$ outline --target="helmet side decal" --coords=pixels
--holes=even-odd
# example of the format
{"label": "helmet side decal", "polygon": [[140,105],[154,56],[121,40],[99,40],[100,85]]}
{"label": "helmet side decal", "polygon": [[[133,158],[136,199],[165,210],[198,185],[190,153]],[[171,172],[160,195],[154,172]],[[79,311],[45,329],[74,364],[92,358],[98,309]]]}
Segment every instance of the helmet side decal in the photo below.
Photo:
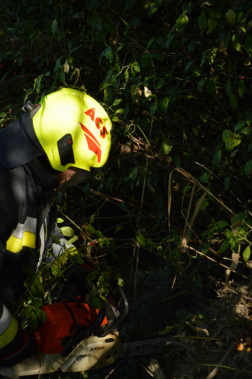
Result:
{"label": "helmet side decal", "polygon": [[100,134],[102,138],[105,138],[107,133],[108,133],[106,128],[107,127],[103,126],[103,121],[98,117],[95,118],[95,108],[91,108],[85,112],[84,113],[88,116],[89,116],[92,121],[95,122],[97,129],[100,129]]}
{"label": "helmet side decal", "polygon": [[90,131],[90,130],[81,123],[79,122],[80,125],[84,132],[85,138],[86,138],[89,150],[93,152],[97,155],[98,163],[100,163],[101,159],[101,146],[97,139],[95,137]]}

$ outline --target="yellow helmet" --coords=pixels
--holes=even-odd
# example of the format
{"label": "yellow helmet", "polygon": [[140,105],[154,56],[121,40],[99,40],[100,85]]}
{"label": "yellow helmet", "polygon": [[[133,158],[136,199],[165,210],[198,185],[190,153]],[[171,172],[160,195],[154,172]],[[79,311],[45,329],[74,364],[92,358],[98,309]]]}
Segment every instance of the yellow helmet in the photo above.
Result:
{"label": "yellow helmet", "polygon": [[71,166],[90,171],[90,168],[101,168],[106,162],[108,158],[111,146],[111,138],[112,124],[106,112],[97,101],[88,95],[80,91],[72,89],[61,89],[42,98],[37,108],[39,108],[32,117],[33,129],[38,140],[53,169],[63,172]]}

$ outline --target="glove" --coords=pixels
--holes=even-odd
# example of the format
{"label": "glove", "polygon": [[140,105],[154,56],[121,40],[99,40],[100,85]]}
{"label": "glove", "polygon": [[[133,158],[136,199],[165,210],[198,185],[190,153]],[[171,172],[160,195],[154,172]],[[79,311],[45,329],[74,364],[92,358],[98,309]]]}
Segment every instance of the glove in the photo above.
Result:
{"label": "glove", "polygon": [[14,365],[22,361],[29,356],[38,348],[38,344],[31,331],[27,329],[23,330],[16,319],[12,316],[6,307],[0,302],[0,365],[7,367]]}

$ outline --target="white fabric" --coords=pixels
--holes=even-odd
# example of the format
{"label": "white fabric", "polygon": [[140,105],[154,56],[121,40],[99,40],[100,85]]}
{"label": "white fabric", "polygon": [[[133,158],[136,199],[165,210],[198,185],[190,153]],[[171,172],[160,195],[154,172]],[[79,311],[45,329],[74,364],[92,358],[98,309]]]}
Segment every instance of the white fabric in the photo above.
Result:
{"label": "white fabric", "polygon": [[3,305],[3,312],[2,316],[0,320],[0,335],[1,335],[6,331],[10,324],[11,320],[11,315],[7,308]]}
{"label": "white fabric", "polygon": [[60,239],[60,244],[53,243],[52,246],[53,252],[53,256],[48,257],[43,261],[46,263],[52,263],[57,257],[63,253],[68,249],[71,247],[75,247],[74,246],[73,244],[68,244],[68,242],[65,238],[61,238],[63,239]]}

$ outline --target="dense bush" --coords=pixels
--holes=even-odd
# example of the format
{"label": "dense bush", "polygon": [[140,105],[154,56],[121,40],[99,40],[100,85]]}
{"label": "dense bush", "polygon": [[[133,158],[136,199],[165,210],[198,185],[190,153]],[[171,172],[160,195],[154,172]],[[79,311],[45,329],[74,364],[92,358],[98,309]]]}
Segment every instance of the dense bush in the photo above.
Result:
{"label": "dense bush", "polygon": [[[251,124],[252,120],[251,100],[252,20],[252,1],[226,0],[192,1],[150,0],[86,0],[31,0],[15,1],[1,1],[0,61],[1,109],[1,127],[18,117],[23,103],[28,99],[36,103],[43,96],[62,87],[72,87],[85,91],[98,100],[107,111],[117,128],[125,154],[113,161],[102,180],[96,178],[84,187],[83,194],[74,204],[75,209],[92,200],[89,186],[120,206],[122,214],[129,217],[134,233],[127,231],[123,223],[112,237],[99,229],[99,222],[89,219],[86,228],[99,238],[100,247],[113,249],[122,243],[124,230],[129,243],[127,249],[129,260],[122,263],[123,267],[133,259],[138,260],[140,251],[153,251],[165,259],[166,265],[178,267],[181,274],[190,262],[191,251],[209,255],[213,252],[231,257],[231,251],[238,254],[240,247],[246,262],[250,256],[250,217],[252,158]],[[191,265],[191,276],[200,287],[202,282],[201,273]],[[68,215],[72,205],[68,202],[62,209]],[[136,252],[132,259],[132,250]]]}

